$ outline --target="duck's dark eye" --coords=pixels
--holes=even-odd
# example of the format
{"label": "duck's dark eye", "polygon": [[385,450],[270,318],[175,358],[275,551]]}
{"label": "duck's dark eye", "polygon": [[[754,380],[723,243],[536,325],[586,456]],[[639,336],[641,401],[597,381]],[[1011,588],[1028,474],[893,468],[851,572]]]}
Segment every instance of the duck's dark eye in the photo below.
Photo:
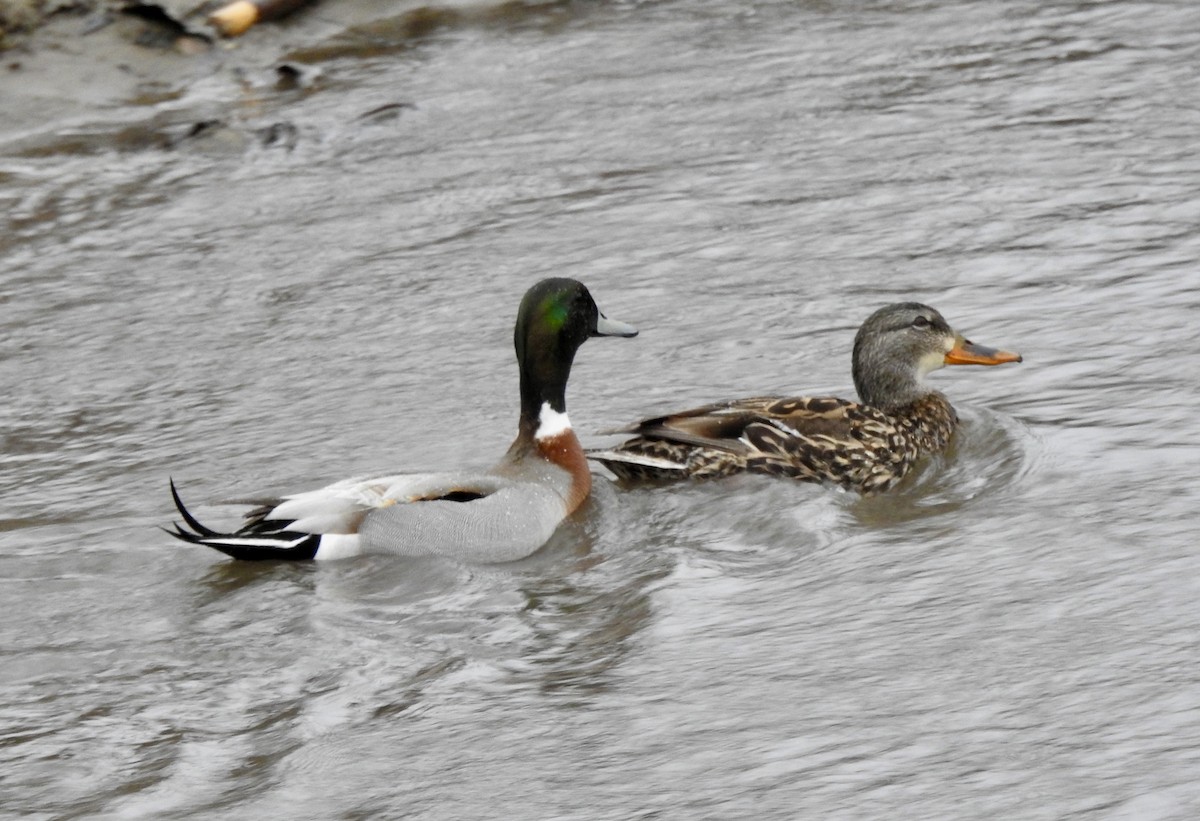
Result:
{"label": "duck's dark eye", "polygon": [[925,329],[931,326],[930,320],[924,316],[917,316],[912,323],[912,327],[919,329]]}

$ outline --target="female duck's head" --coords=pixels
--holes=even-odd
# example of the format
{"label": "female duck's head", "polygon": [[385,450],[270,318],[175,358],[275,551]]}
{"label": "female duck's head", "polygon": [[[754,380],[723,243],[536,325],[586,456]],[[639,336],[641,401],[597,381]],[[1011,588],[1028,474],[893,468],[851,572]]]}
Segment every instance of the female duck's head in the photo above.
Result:
{"label": "female duck's head", "polygon": [[588,290],[581,282],[566,278],[544,279],[529,289],[521,302],[514,332],[514,342],[520,370],[520,386],[522,402],[522,424],[534,424],[544,403],[559,414],[565,413],[565,388],[576,351],[591,336],[635,337],[638,330],[627,324],[606,318],[599,310]]}
{"label": "female duck's head", "polygon": [[946,365],[978,364],[991,365],[1021,361],[1021,355],[974,344],[952,329],[937,310],[919,303],[899,303],[886,306],[873,313],[863,324],[856,335],[853,352],[853,377],[860,398],[864,403],[885,409],[909,404],[930,391],[922,382],[927,374]]}

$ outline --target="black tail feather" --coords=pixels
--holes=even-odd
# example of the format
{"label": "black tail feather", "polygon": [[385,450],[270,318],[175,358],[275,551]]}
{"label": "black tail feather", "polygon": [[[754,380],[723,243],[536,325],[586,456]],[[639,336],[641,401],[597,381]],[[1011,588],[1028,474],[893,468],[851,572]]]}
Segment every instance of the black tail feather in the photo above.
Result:
{"label": "black tail feather", "polygon": [[288,530],[291,521],[269,521],[264,518],[266,510],[260,509],[251,512],[247,525],[234,532],[223,533],[205,526],[186,508],[171,478],[170,489],[175,505],[186,526],[173,522],[173,529],[163,528],[166,533],[185,542],[208,546],[238,560],[258,561],[265,560],[314,560],[321,541],[321,535]]}
{"label": "black tail feather", "polygon": [[173,478],[169,478],[170,489],[175,506],[185,522],[195,533],[184,535],[184,531],[176,524],[176,529],[179,533],[179,537],[189,541],[193,541],[187,536],[218,536],[223,535],[203,525],[191,514],[183,503],[173,482]]}
{"label": "black tail feather", "polygon": [[159,527],[162,531],[175,538],[195,544],[199,544],[201,537],[196,534],[183,530],[178,524],[173,523],[171,527]]}

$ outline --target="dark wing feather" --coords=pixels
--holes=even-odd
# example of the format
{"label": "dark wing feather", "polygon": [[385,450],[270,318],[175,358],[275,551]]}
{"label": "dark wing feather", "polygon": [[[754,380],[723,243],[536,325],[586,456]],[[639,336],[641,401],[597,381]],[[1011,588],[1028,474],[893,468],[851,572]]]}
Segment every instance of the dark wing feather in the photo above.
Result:
{"label": "dark wing feather", "polygon": [[713,447],[743,453],[746,445],[738,444],[754,426],[766,425],[799,436],[823,436],[838,439],[854,438],[853,428],[864,418],[878,416],[873,410],[850,401],[829,397],[753,397],[704,406],[645,420],[625,430],[647,438],[662,439],[703,447]]}
{"label": "dark wing feather", "polygon": [[683,474],[697,477],[726,475],[744,470],[812,481],[829,481],[846,486],[858,484],[878,463],[878,451],[888,449],[890,424],[881,412],[854,402],[831,397],[778,397],[762,396],[722,402],[648,419],[626,430],[638,435],[608,453],[616,456],[671,458],[679,467],[671,472],[598,457],[622,478],[669,478]]}

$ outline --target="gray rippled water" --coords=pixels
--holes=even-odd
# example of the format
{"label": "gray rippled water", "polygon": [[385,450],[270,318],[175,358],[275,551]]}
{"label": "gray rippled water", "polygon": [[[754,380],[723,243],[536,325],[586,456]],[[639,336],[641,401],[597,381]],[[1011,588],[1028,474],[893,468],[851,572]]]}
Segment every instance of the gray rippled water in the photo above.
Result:
{"label": "gray rippled water", "polygon": [[[27,818],[1194,818],[1200,810],[1197,505],[1200,206],[1200,14],[1192,2],[668,2],[509,4],[417,32],[403,16],[348,30],[289,56],[321,71],[301,92],[225,72],[177,97],[103,112],[0,152],[0,375],[10,390],[0,408],[0,657],[0,815]],[[859,321],[889,300],[925,300],[976,341],[1022,351],[1023,365],[934,374],[965,420],[954,448],[890,497],[869,499],[754,477],[641,492],[598,482],[593,500],[534,558],[492,568],[371,557],[316,566],[242,565],[168,539],[170,474],[197,501],[307,488],[353,474],[490,462],[514,435],[517,404],[510,327],[524,288],[549,274],[582,278],[607,313],[640,326],[639,339],[582,348],[568,398],[586,445],[607,441],[594,432],[661,409],[766,392],[850,392],[849,347]],[[130,138],[216,113],[222,128],[176,141]]]}

